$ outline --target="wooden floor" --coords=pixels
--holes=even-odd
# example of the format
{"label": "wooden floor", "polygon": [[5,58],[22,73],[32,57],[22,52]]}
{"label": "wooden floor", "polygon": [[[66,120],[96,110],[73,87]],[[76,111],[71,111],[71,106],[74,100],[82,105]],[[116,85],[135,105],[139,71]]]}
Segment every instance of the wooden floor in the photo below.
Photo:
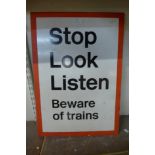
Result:
{"label": "wooden floor", "polygon": [[27,122],[26,125],[27,131],[26,140],[27,138],[26,146],[27,144],[26,149],[27,155],[128,155],[129,153],[129,117],[127,116],[121,116],[120,123],[120,131],[119,136],[115,137],[116,136],[98,136],[72,137],[39,137],[37,133],[36,123],[34,122]]}

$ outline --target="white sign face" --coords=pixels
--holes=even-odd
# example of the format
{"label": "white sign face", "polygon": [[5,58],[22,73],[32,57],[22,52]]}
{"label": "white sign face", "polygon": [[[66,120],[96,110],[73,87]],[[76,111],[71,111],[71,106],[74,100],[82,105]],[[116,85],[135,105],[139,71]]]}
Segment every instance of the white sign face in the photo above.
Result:
{"label": "white sign face", "polygon": [[34,71],[35,93],[36,94],[38,130],[40,135],[80,135],[113,134],[117,134],[118,130],[119,110],[120,94],[121,72],[122,53],[123,27],[123,14],[113,13],[110,14],[106,13],[92,13],[89,17],[88,13],[32,13],[31,19],[32,29],[33,62]]}

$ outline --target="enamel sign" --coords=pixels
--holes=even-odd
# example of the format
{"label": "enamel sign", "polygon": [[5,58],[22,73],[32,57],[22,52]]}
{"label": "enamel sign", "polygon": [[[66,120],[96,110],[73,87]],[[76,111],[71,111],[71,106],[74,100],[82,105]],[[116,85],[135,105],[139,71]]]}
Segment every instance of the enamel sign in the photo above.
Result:
{"label": "enamel sign", "polygon": [[34,81],[36,104],[38,129],[39,135],[59,135],[78,136],[87,135],[117,135],[119,128],[119,119],[120,99],[121,85],[122,63],[123,34],[124,18],[123,13],[49,13],[31,13],[31,29],[32,37],[33,59],[33,65]]}

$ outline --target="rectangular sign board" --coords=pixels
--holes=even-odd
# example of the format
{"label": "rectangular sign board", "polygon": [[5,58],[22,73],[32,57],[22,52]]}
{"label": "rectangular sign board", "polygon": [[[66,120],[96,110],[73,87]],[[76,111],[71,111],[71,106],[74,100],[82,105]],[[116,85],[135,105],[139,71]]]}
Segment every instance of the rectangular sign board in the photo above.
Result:
{"label": "rectangular sign board", "polygon": [[123,40],[124,18],[124,13],[78,13],[74,12],[66,13],[63,12],[59,13],[54,12],[50,13],[46,12],[42,13],[36,12],[38,13],[31,13],[31,28],[32,38],[33,60],[34,85],[35,91],[36,105],[37,115],[38,133],[43,136],[54,135],[80,136],[85,135],[117,135],[119,128],[120,94],[121,90],[122,62]]}

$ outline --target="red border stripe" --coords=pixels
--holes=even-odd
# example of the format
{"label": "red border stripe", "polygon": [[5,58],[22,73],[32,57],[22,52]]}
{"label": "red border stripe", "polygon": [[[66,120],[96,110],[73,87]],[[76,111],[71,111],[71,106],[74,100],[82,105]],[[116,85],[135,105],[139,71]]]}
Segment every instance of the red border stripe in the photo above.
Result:
{"label": "red border stripe", "polygon": [[[124,13],[120,13],[96,12],[32,12],[31,15],[31,27],[32,41],[33,61],[34,84],[36,103],[37,118],[38,134],[41,136],[82,136],[93,135],[91,136],[100,135],[117,135],[119,131],[119,118],[120,106],[121,88],[122,68],[122,62],[123,46],[124,26]],[[91,17],[98,18],[118,18],[119,20],[118,40],[118,53],[117,68],[116,87],[116,97],[115,114],[115,118],[114,131],[98,131],[78,132],[43,132],[42,129],[42,117],[41,112],[40,95],[39,80],[38,61],[37,45],[36,18],[38,17],[74,17],[93,18]]]}

